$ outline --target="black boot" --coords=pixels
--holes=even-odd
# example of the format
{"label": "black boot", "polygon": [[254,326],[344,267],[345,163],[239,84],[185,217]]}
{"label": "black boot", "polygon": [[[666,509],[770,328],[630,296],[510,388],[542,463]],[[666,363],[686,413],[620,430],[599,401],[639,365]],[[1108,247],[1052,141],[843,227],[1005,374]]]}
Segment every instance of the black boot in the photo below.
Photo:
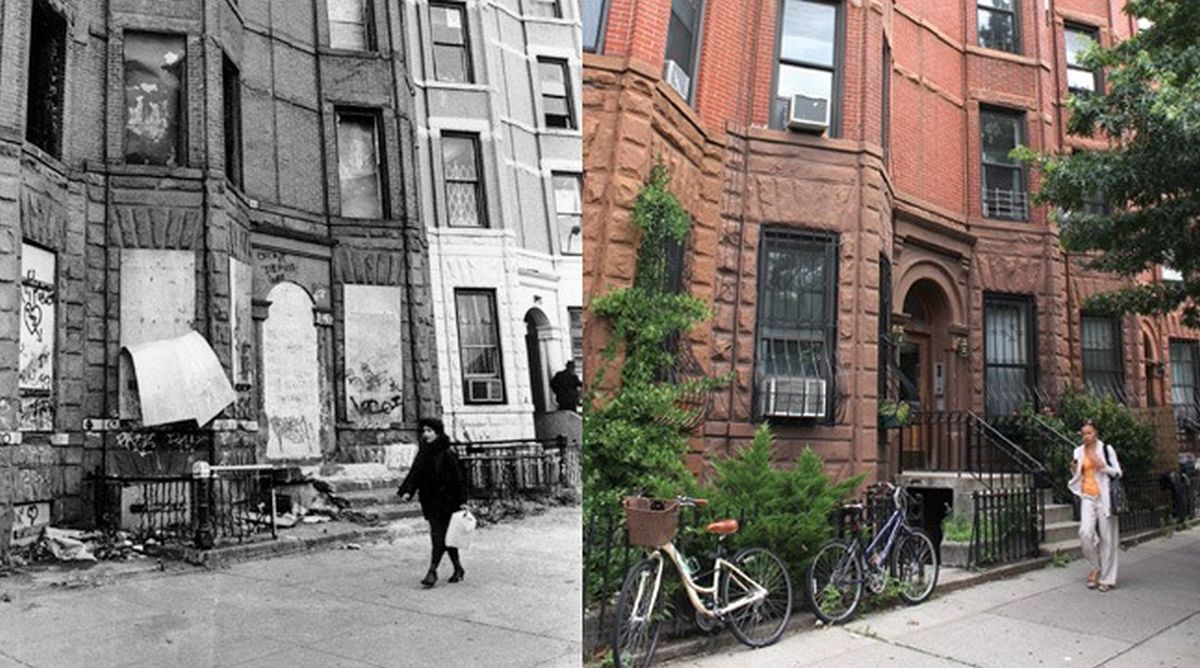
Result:
{"label": "black boot", "polygon": [[421,585],[425,588],[432,588],[435,584],[437,580],[437,572],[433,569],[429,570],[424,579],[421,580]]}
{"label": "black boot", "polygon": [[455,583],[460,582],[463,578],[465,574],[465,570],[459,564],[455,564],[454,571],[452,575],[448,580],[449,583]]}

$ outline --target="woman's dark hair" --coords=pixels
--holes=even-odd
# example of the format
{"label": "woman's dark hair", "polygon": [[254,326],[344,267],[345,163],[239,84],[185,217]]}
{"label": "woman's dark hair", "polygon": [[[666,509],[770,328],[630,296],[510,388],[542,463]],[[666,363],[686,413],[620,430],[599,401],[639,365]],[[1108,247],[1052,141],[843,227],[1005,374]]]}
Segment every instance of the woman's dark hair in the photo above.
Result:
{"label": "woman's dark hair", "polygon": [[1090,426],[1094,429],[1096,429],[1096,426],[1091,418],[1086,418],[1083,423],[1084,424],[1080,427],[1086,426]]}
{"label": "woman's dark hair", "polygon": [[437,418],[423,418],[419,420],[418,426],[419,430],[428,427],[434,431],[437,436],[437,441],[448,440],[447,436],[444,429],[444,425],[443,421]]}

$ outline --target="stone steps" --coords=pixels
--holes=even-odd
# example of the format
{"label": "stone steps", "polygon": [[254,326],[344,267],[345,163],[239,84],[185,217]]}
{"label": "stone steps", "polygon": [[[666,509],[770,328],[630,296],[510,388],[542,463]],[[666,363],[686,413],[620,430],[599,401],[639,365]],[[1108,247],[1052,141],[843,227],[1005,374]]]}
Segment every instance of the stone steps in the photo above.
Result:
{"label": "stone steps", "polygon": [[342,512],[342,517],[350,521],[362,524],[375,524],[405,519],[422,518],[420,506],[414,501],[363,506],[348,509]]}
{"label": "stone steps", "polygon": [[407,474],[408,469],[377,463],[347,464],[325,464],[309,472],[314,486],[323,496],[329,505],[339,509],[338,518],[369,525],[422,516],[417,502],[403,502],[395,493]]}
{"label": "stone steps", "polygon": [[1055,524],[1062,522],[1073,522],[1073,510],[1072,506],[1065,504],[1046,504],[1044,508],[1044,521],[1046,525]]}
{"label": "stone steps", "polygon": [[1079,522],[1067,521],[1066,522],[1048,523],[1045,526],[1045,538],[1044,543],[1049,544],[1061,542],[1073,539],[1078,540]]}

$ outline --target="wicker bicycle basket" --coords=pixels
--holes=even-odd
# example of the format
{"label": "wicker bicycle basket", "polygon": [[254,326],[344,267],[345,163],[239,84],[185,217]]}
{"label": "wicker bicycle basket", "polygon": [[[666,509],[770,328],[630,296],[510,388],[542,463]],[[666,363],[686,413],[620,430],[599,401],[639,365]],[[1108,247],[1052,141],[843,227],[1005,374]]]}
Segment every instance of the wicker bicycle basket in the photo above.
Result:
{"label": "wicker bicycle basket", "polygon": [[623,503],[627,521],[629,545],[648,547],[660,547],[670,542],[677,532],[679,513],[679,502],[675,500],[654,499],[643,497],[626,497]]}

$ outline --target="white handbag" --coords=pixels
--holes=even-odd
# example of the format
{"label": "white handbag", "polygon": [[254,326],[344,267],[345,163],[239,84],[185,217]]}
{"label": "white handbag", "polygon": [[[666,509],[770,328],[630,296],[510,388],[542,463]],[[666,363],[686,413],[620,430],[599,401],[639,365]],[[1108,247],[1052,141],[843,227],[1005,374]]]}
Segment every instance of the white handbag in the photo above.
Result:
{"label": "white handbag", "polygon": [[475,516],[468,510],[463,509],[452,514],[446,535],[446,546],[461,549],[466,549],[470,547],[477,524]]}

